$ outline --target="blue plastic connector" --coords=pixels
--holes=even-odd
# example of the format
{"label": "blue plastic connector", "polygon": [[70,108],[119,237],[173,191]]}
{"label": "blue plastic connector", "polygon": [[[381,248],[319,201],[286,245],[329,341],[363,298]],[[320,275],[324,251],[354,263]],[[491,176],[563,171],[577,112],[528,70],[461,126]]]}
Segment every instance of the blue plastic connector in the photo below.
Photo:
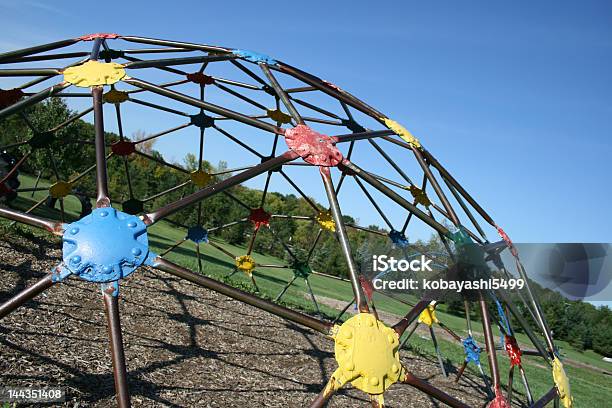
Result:
{"label": "blue plastic connector", "polygon": [[63,263],[68,270],[84,280],[101,283],[117,281],[128,276],[143,264],[150,265],[156,256],[149,248],[146,226],[140,218],[109,207],[94,209],[92,213],[75,222],[67,225],[63,237]]}
{"label": "blue plastic connector", "polygon": [[278,61],[266,55],[251,51],[242,49],[234,49],[233,54],[246,60],[254,63],[258,63],[262,62],[271,65],[276,65]]}
{"label": "blue plastic connector", "polygon": [[186,239],[193,241],[195,243],[208,243],[208,231],[204,228],[198,225],[189,228],[187,234]]}
{"label": "blue plastic connector", "polygon": [[409,243],[409,242],[406,236],[402,232],[394,230],[391,230],[388,235],[391,240],[395,245],[399,247],[404,248],[408,247]]}
{"label": "blue plastic connector", "polygon": [[465,356],[465,360],[468,364],[470,361],[474,362],[478,367],[480,364],[480,354],[482,350],[477,344],[475,340],[474,340],[472,336],[468,336],[467,338],[462,341],[464,349]]}

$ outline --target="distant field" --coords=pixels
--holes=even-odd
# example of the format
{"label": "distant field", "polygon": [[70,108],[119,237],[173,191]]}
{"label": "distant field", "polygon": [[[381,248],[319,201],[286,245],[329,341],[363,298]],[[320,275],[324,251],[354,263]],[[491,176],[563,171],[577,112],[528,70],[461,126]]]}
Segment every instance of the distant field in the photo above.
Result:
{"label": "distant field", "polygon": [[[566,370],[570,378],[577,407],[606,407],[612,399],[612,378],[599,372],[566,364]],[[293,275],[289,269],[269,268],[258,268],[254,274],[261,292],[267,297],[274,298]],[[345,281],[312,274],[310,281],[316,295],[347,302],[352,301],[352,292],[349,284]],[[203,273],[221,280],[232,272],[234,264],[230,257],[209,245],[202,245]],[[547,392],[552,385],[550,369],[540,357],[524,357],[525,367],[534,396],[540,396]],[[149,229],[149,238],[152,250],[159,253],[185,237],[185,232],[168,223],[161,221]],[[600,356],[591,351],[579,352],[565,342],[557,341],[563,357],[595,367],[612,371],[611,365],[602,361]],[[312,303],[307,297],[307,288],[303,279],[297,279],[284,296],[283,300],[287,305],[305,310],[309,312],[315,312]],[[195,245],[188,241],[166,256],[171,260],[197,272]],[[379,294],[375,294],[375,303],[379,310],[399,315],[405,314],[408,309],[407,305]],[[463,349],[459,344],[440,338],[440,346],[442,353],[456,368],[463,359]],[[445,313],[443,305],[439,311],[438,316],[441,321],[461,336],[466,335],[464,319]],[[416,353],[433,358],[434,352],[431,342],[416,335],[409,341],[409,348]],[[33,193],[22,193],[13,205],[21,209],[26,209],[45,196],[45,191]],[[80,203],[73,197],[68,197],[64,205],[69,218],[74,219],[80,211]],[[250,280],[241,273],[235,273],[231,278],[231,283],[247,289],[251,287]],[[214,242],[236,256],[246,253],[246,248],[229,245],[219,240]],[[285,264],[283,260],[255,253],[253,255],[257,262],[267,264]],[[502,376],[502,383],[506,383],[509,365],[506,356],[500,353],[499,360]],[[43,206],[33,213],[58,219],[59,212]],[[35,179],[25,175],[20,177],[23,187],[33,187]],[[321,305],[322,312],[329,316],[336,316],[338,311],[329,307]],[[523,392],[522,383],[516,372],[514,384],[518,392]],[[521,333],[516,336],[521,344],[529,344],[529,339]],[[482,344],[483,338],[476,332],[476,339]],[[48,182],[42,180],[38,186],[48,186]],[[487,373],[486,359],[483,354],[483,365]]]}

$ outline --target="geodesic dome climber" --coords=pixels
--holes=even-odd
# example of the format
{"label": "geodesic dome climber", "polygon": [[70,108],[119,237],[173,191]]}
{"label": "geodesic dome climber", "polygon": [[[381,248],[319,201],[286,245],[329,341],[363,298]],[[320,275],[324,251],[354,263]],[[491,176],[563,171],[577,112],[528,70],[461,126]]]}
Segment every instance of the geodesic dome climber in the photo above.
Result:
{"label": "geodesic dome climber", "polygon": [[[39,151],[53,158],[57,151],[74,145],[95,151],[95,161],[68,179],[53,163],[54,179],[49,187],[34,187],[60,202],[61,220],[35,215],[43,200],[25,211],[0,206],[0,216],[62,236],[62,261],[47,276],[0,305],[0,319],[42,292],[72,277],[100,284],[106,310],[118,406],[127,407],[130,403],[118,304],[121,282],[144,266],[158,269],[322,333],[334,341],[337,368],[311,406],[323,406],[337,390],[349,383],[368,395],[375,406],[384,406],[383,393],[397,383],[413,387],[452,407],[466,407],[460,396],[449,395],[417,376],[400,359],[399,350],[402,336],[412,324],[441,325],[435,314],[436,299],[424,298],[416,302],[397,323],[390,327],[378,319],[369,283],[360,275],[348,230],[364,231],[389,240],[394,244],[408,248],[407,229],[416,222],[438,235],[452,257],[460,257],[463,246],[476,248],[482,264],[492,260],[503,273],[510,274],[498,254],[505,249],[513,252],[517,274],[527,279],[518,254],[507,235],[461,185],[411,133],[395,121],[335,85],[271,57],[247,50],[114,34],[94,34],[1,54],[0,120],[15,116],[27,124],[31,137],[0,147],[16,157],[0,180],[0,195],[7,196],[29,191],[12,182],[20,167]],[[491,394],[489,407],[508,407],[512,394],[512,371],[516,365],[524,378],[528,405],[539,408],[558,398],[566,408],[572,406],[569,384],[539,304],[527,286],[520,299],[529,313],[526,318],[506,291],[479,292],[477,299],[465,299],[466,309],[472,304],[480,305],[485,347],[475,344],[468,315],[469,338],[454,336],[466,350],[464,368],[470,361],[480,366],[480,353],[486,353],[489,368]],[[304,280],[318,311],[319,307],[308,278],[312,275],[311,258],[323,234],[333,234],[342,251],[358,313],[340,324],[300,312],[201,274],[200,246],[214,246],[234,263],[236,273],[245,273],[257,290],[255,270],[266,267],[292,270],[293,275],[276,297],[278,301],[298,278]],[[275,235],[273,223],[285,220],[307,223],[313,228],[311,246],[300,252],[279,238],[289,260],[285,266],[260,264],[252,248],[263,230]],[[521,351],[505,314],[513,315],[551,370],[554,384],[548,393],[532,397],[521,366]],[[150,197],[134,196],[130,174],[130,157],[139,156],[183,174],[184,182]],[[190,132],[198,157],[196,170],[188,170],[140,148],[144,141]],[[194,226],[173,222],[186,236],[158,254],[150,248],[148,229],[184,209],[198,212]],[[60,97],[79,106],[81,111],[51,129],[39,127],[28,118],[28,109],[50,97]],[[136,114],[139,108],[166,115],[172,126],[138,141],[123,135],[125,119]],[[268,207],[269,191],[274,181],[285,183],[309,204],[311,212],[300,215],[274,214]],[[67,223],[63,202],[88,175],[95,174],[95,209],[81,218]],[[229,195],[245,216],[229,224],[212,225],[201,215],[207,200],[217,195]],[[213,240],[214,233],[238,224],[250,225],[250,238],[246,253],[233,253]],[[389,230],[374,230],[346,221],[342,211],[357,200],[368,203]],[[95,140],[64,140],[56,144],[57,132],[93,112]],[[238,162],[238,167],[213,173],[202,167],[206,145],[215,143],[225,146],[219,150]],[[109,192],[107,166],[112,159],[124,163],[124,182],[129,188],[129,196],[118,203]],[[507,395],[502,392],[497,349],[490,321],[499,326],[511,366]],[[263,177],[263,193],[256,207],[232,195],[229,188]],[[167,255],[185,242],[196,244],[198,271],[192,271],[167,259]],[[321,209],[304,190],[316,186],[324,190],[329,208]],[[181,191],[181,197],[158,208],[149,208],[154,199]],[[502,239],[494,243],[487,238],[486,229],[498,232]],[[490,313],[488,305],[495,301],[499,308],[499,322]],[[105,132],[112,128],[118,132],[119,140],[111,141]],[[340,194],[350,188],[347,200],[339,200]],[[31,77],[23,84],[19,77]]]}

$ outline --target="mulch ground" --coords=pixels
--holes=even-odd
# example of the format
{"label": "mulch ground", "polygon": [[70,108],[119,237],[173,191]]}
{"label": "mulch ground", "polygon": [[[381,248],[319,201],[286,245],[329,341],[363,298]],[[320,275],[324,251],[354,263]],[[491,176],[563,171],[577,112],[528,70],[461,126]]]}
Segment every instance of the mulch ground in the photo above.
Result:
{"label": "mulch ground", "polygon": [[[306,407],[321,389],[336,367],[331,340],[313,331],[296,326],[280,318],[160,272],[142,268],[122,283],[120,306],[132,404],[137,407],[239,407]],[[114,388],[102,296],[96,284],[71,279],[53,287],[0,322],[0,384],[19,386],[61,386],[67,389],[68,398],[64,407],[107,407],[115,405]],[[4,301],[42,277],[60,260],[60,244],[43,239],[11,236],[0,238],[0,303]],[[403,353],[402,360],[412,372],[473,406],[482,406],[484,392],[479,377],[464,376],[459,385],[442,377],[436,361]],[[384,396],[388,407],[434,407],[441,406],[425,394],[406,385],[395,384]],[[332,399],[331,407],[358,407],[370,406],[364,394],[348,386]]]}

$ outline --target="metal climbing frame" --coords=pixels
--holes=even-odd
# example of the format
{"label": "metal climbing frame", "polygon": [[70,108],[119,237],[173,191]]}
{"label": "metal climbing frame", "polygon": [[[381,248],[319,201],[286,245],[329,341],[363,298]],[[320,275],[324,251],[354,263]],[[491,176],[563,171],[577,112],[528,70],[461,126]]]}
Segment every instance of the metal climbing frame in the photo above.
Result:
{"label": "metal climbing frame", "polygon": [[[355,229],[386,236],[396,245],[409,246],[406,232],[411,220],[418,219],[438,234],[452,258],[452,248],[473,242],[507,274],[497,254],[506,247],[513,253],[520,276],[526,278],[518,253],[503,230],[419,141],[405,127],[333,84],[273,58],[247,50],[107,33],[89,35],[0,54],[0,77],[32,77],[31,81],[0,91],[0,120],[17,114],[31,130],[33,137],[1,148],[27,150],[0,182],[0,195],[48,190],[48,196],[59,201],[61,220],[51,220],[33,214],[47,197],[24,212],[0,206],[0,216],[63,236],[63,259],[47,276],[0,305],[0,319],[50,287],[72,276],[101,284],[108,324],[118,406],[127,407],[130,403],[118,305],[119,282],[143,266],[155,268],[269,312],[329,336],[335,342],[338,367],[311,406],[320,408],[347,382],[368,394],[374,406],[384,406],[383,393],[394,383],[407,384],[448,405],[461,408],[468,405],[412,374],[399,358],[402,334],[415,323],[402,342],[406,342],[418,323],[429,326],[442,369],[446,373],[432,326],[434,322],[463,344],[467,356],[458,378],[469,361],[476,362],[488,387],[488,381],[478,359],[482,350],[487,353],[491,380],[490,407],[508,407],[512,394],[512,372],[518,366],[527,391],[527,404],[539,408],[558,398],[568,407],[572,404],[568,382],[542,312],[528,285],[522,306],[530,312],[531,323],[504,292],[482,293],[476,302],[466,301],[468,337],[463,339],[435,318],[435,299],[421,299],[391,328],[378,320],[370,284],[360,275],[346,229]],[[358,313],[341,324],[310,316],[203,275],[200,245],[210,245],[234,261],[236,270],[247,274],[257,290],[256,268],[287,268],[294,274],[275,298],[279,301],[296,279],[304,279],[315,307],[320,309],[308,277],[314,273],[309,264],[323,233],[335,235],[343,254]],[[77,144],[95,148],[95,163],[69,179],[62,178],[54,160],[53,142],[57,132],[93,112],[95,140],[63,140],[63,144]],[[140,149],[140,144],[189,128],[198,128],[198,168],[191,172]],[[137,155],[184,174],[184,183],[147,197],[135,197],[130,176],[130,157]],[[254,155],[258,163],[210,174],[203,169],[205,137],[210,131]],[[122,104],[130,104],[180,118],[184,122],[134,142],[123,135]],[[27,108],[53,96],[69,99],[91,100],[92,105],[51,129],[40,129],[28,119]],[[373,230],[345,222],[339,193],[351,179],[390,231]],[[186,230],[186,236],[157,255],[149,247],[147,231],[152,225],[188,207],[197,210],[197,225],[173,224]],[[51,186],[12,190],[6,183],[37,149],[48,152],[55,180]],[[311,206],[312,213],[298,216],[272,213],[265,209],[272,176],[294,189]],[[538,354],[552,366],[555,387],[534,401],[521,365],[521,354]],[[95,171],[95,210],[67,225],[63,201],[85,177]],[[317,231],[303,258],[275,232],[270,221],[288,219],[311,223]],[[208,225],[201,212],[207,198],[224,193],[249,214],[226,225]],[[511,365],[507,397],[503,395],[487,299],[499,304],[500,323]],[[267,228],[286,251],[290,260],[287,265],[258,264],[252,252],[260,229]],[[238,223],[251,223],[253,227],[246,254],[233,254],[217,243],[213,234]],[[325,210],[313,202],[289,172],[317,168],[329,207]],[[122,160],[129,196],[116,208],[111,206],[106,161]],[[230,193],[230,188],[261,175],[266,177],[261,202],[254,208]],[[197,273],[167,260],[166,255],[189,240],[196,245]],[[534,344],[535,352],[520,351],[505,314],[512,313]],[[259,132],[272,146],[266,154],[228,128],[238,123],[250,132]],[[478,303],[482,315],[485,350],[479,347],[472,336],[469,307]],[[105,136],[104,104],[113,105],[119,140],[110,146]],[[154,210],[144,210],[153,200],[180,190],[182,198]],[[246,78],[238,80],[207,73],[216,65],[225,64]],[[242,104],[242,110],[211,102],[208,89]],[[478,219],[497,230],[503,240],[491,243]],[[383,211],[382,198],[404,217],[399,226],[390,211]],[[390,171],[380,175],[365,168],[372,164],[370,157]],[[411,180],[411,173],[419,173],[420,185]],[[416,164],[414,171],[407,171],[406,162]],[[40,61],[57,67],[39,68]],[[180,68],[198,66],[192,73]],[[145,59],[154,54],[169,58]]]}

